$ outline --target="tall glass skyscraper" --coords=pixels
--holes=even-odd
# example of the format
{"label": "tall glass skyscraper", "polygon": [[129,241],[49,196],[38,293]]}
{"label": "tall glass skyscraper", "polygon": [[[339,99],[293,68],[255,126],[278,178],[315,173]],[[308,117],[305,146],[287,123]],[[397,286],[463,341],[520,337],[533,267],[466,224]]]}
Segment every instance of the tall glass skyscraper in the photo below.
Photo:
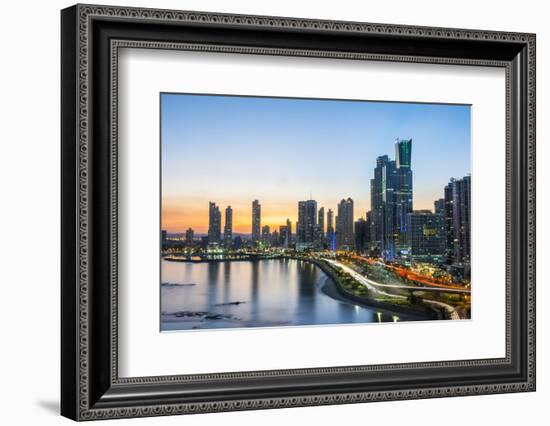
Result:
{"label": "tall glass skyscraper", "polygon": [[252,204],[252,242],[257,244],[260,240],[261,236],[261,206],[258,200],[254,200]]}
{"label": "tall glass skyscraper", "polygon": [[407,216],[413,209],[413,186],[412,181],[413,175],[411,165],[412,139],[406,140],[396,140],[395,145],[396,160],[392,160],[386,155],[378,156],[374,173],[374,177],[371,181],[371,246],[376,245],[380,248],[381,254],[386,260],[391,260],[402,250],[407,250]]}
{"label": "tall glass skyscraper", "polygon": [[232,224],[233,212],[231,206],[228,206],[225,210],[225,214],[224,237],[224,245],[226,249],[231,249],[232,247]]}
{"label": "tall glass skyscraper", "polygon": [[366,219],[360,218],[354,223],[355,245],[355,249],[357,253],[362,253],[365,251],[367,242],[367,234],[368,228]]}
{"label": "tall glass skyscraper", "polygon": [[407,248],[407,215],[413,211],[413,185],[411,165],[411,157],[412,139],[407,140],[396,140],[395,145],[396,162],[397,184],[394,190],[395,215],[396,235],[396,252]]}
{"label": "tall glass skyscraper", "polygon": [[447,261],[451,264],[462,264],[469,270],[470,259],[471,217],[471,176],[466,176],[461,179],[451,179],[444,191],[445,197],[445,206],[447,238]]}
{"label": "tall glass skyscraper", "polygon": [[188,228],[185,232],[185,241],[186,245],[191,246],[194,244],[194,231],[192,228]]}
{"label": "tall glass skyscraper", "polygon": [[336,228],[336,244],[338,249],[351,249],[355,246],[354,235],[354,201],[349,197],[348,199],[342,199],[337,207]]}
{"label": "tall glass skyscraper", "polygon": [[261,240],[263,247],[269,247],[271,244],[271,237],[270,226],[268,225],[264,225],[262,228],[262,235]]}
{"label": "tall glass skyscraper", "polygon": [[446,212],[445,203],[445,199],[443,198],[441,198],[434,201],[434,212],[438,214],[443,214],[441,215],[445,216],[445,210]]}
{"label": "tall glass skyscraper", "polygon": [[320,238],[323,239],[324,239],[325,227],[325,211],[324,207],[321,207],[318,212],[318,225],[320,233]]}
{"label": "tall glass skyscraper", "polygon": [[289,218],[287,218],[286,221],[287,233],[286,244],[287,248],[292,242],[292,226],[291,222]]}
{"label": "tall glass skyscraper", "polygon": [[332,209],[328,209],[327,216],[327,225],[326,236],[328,247],[330,250],[334,251],[336,248],[336,242],[334,226],[334,214]]}
{"label": "tall glass skyscraper", "polygon": [[221,213],[219,207],[213,202],[209,202],[209,217],[208,240],[208,244],[216,243],[220,243],[221,239]]}
{"label": "tall glass skyscraper", "polygon": [[314,200],[308,200],[298,202],[298,219],[296,227],[296,249],[301,250],[313,248],[316,241],[317,231],[317,202]]}

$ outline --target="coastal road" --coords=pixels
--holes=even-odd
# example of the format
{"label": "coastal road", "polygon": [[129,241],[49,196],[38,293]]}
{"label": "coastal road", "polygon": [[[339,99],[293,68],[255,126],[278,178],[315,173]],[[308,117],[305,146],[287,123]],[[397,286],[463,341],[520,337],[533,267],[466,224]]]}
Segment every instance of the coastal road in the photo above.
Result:
{"label": "coastal road", "polygon": [[[429,287],[422,287],[408,286],[384,284],[379,283],[367,278],[348,266],[337,261],[329,259],[323,259],[326,261],[336,267],[341,269],[345,272],[350,274],[356,281],[379,294],[402,299],[406,299],[406,296],[392,294],[383,291],[379,288],[394,288],[401,289],[422,290],[426,289],[429,291],[436,291],[436,289]],[[453,306],[442,302],[429,299],[423,299],[424,302],[431,304],[444,309],[452,320],[457,320],[462,318]],[[441,292],[443,290],[437,289]]]}
{"label": "coastal road", "polygon": [[350,267],[337,261],[332,260],[328,259],[323,259],[326,261],[340,268],[351,275],[360,282],[367,286],[367,287],[372,286],[379,288],[389,288],[409,290],[427,291],[438,292],[453,293],[470,294],[472,290],[468,289],[444,288],[440,287],[418,286],[409,286],[397,284],[384,284],[375,282],[367,278],[360,274]]}

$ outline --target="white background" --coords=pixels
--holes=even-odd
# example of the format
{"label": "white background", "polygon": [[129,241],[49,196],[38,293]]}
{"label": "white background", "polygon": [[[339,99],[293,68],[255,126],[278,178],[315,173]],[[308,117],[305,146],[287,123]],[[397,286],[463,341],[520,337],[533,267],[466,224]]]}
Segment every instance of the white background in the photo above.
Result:
{"label": "white background", "polygon": [[[58,417],[59,368],[59,10],[70,2],[52,0],[48,2],[11,2],[3,4],[1,33],[2,47],[2,66],[0,70],[1,139],[0,174],[2,202],[1,219],[0,318],[3,345],[0,354],[1,402],[0,418],[3,424],[69,424],[68,420]],[[547,424],[547,405],[550,398],[550,376],[548,344],[550,331],[550,316],[542,303],[550,297],[545,260],[550,254],[546,240],[550,237],[548,223],[544,218],[549,217],[548,190],[550,171],[541,160],[550,156],[549,127],[545,118],[550,115],[548,80],[550,73],[550,30],[543,2],[534,0],[485,2],[465,0],[442,5],[440,1],[355,2],[343,0],[336,2],[282,0],[258,2],[240,0],[152,1],[113,2],[106,0],[102,3],[200,10],[425,25],[537,32],[538,174],[538,310],[538,391],[534,393],[413,401],[203,415],[198,416],[108,421],[101,424],[169,424],[206,425],[229,424],[250,425],[301,424],[314,421],[325,426],[348,422],[419,425],[431,423],[450,425],[475,424],[489,420],[498,425]]]}
{"label": "white background", "polygon": [[[135,49],[123,49],[119,56],[119,185],[121,197],[119,203],[119,374],[124,377],[298,368],[465,359],[497,358],[505,356],[505,179],[495,181],[494,176],[505,177],[505,71],[501,68],[331,60],[315,58],[281,57]],[[314,327],[285,327],[169,333],[159,333],[158,249],[159,197],[159,126],[158,101],[160,92],[204,93],[349,99],[361,99],[472,104],[472,173],[474,181],[472,197],[472,288],[472,321],[359,324]],[[220,357],[219,348],[233,348]]]}

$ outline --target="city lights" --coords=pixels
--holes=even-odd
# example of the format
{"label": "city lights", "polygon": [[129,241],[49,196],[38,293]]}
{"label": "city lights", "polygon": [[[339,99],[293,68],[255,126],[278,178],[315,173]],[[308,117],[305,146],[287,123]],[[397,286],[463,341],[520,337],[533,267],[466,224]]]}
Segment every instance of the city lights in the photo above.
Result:
{"label": "city lights", "polygon": [[[191,98],[168,94],[168,106],[183,104],[172,116],[170,146],[163,151],[169,170],[166,174],[167,195],[162,207],[161,254],[161,283],[194,282],[195,286],[162,286],[163,329],[182,329],[360,322],[400,323],[406,321],[471,319],[470,241],[471,178],[469,174],[469,106],[442,106],[448,114],[456,114],[456,133],[462,136],[448,162],[459,165],[430,174],[440,146],[428,143],[425,130],[396,132],[408,137],[377,139],[369,134],[368,143],[362,137],[347,146],[343,139],[341,147],[328,137],[314,130],[320,121],[311,112],[330,110],[326,125],[342,104],[337,101],[220,97],[236,108],[218,108],[217,96]],[[242,149],[238,152],[227,142],[216,144],[208,126],[195,135],[205,147],[187,146],[179,135],[188,131],[178,120],[192,116],[201,121],[197,102],[205,104],[203,114],[217,112],[220,124],[215,136]],[[440,106],[383,104],[387,122],[398,127],[402,116],[410,113],[428,129],[438,128],[442,137],[447,130],[425,114],[438,115]],[[233,110],[247,111],[253,121],[257,111],[251,104],[277,115],[262,115],[265,120],[285,118],[260,144],[264,131],[252,142]],[[358,115],[379,117],[381,103],[349,103],[342,111],[352,109]],[[312,140],[287,142],[295,136],[285,130],[287,124],[314,136]],[[192,163],[175,161],[186,146],[194,156]],[[278,104],[294,110],[291,115]],[[342,124],[348,115],[341,113]]]}

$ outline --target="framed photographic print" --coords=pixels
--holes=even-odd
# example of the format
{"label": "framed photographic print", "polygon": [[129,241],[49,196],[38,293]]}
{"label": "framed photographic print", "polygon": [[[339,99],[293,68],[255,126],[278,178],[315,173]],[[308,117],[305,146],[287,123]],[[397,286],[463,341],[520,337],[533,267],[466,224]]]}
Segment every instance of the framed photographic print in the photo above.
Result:
{"label": "framed photographic print", "polygon": [[131,417],[527,391],[535,390],[535,38],[530,34],[85,5],[62,10],[62,415],[77,420]]}

